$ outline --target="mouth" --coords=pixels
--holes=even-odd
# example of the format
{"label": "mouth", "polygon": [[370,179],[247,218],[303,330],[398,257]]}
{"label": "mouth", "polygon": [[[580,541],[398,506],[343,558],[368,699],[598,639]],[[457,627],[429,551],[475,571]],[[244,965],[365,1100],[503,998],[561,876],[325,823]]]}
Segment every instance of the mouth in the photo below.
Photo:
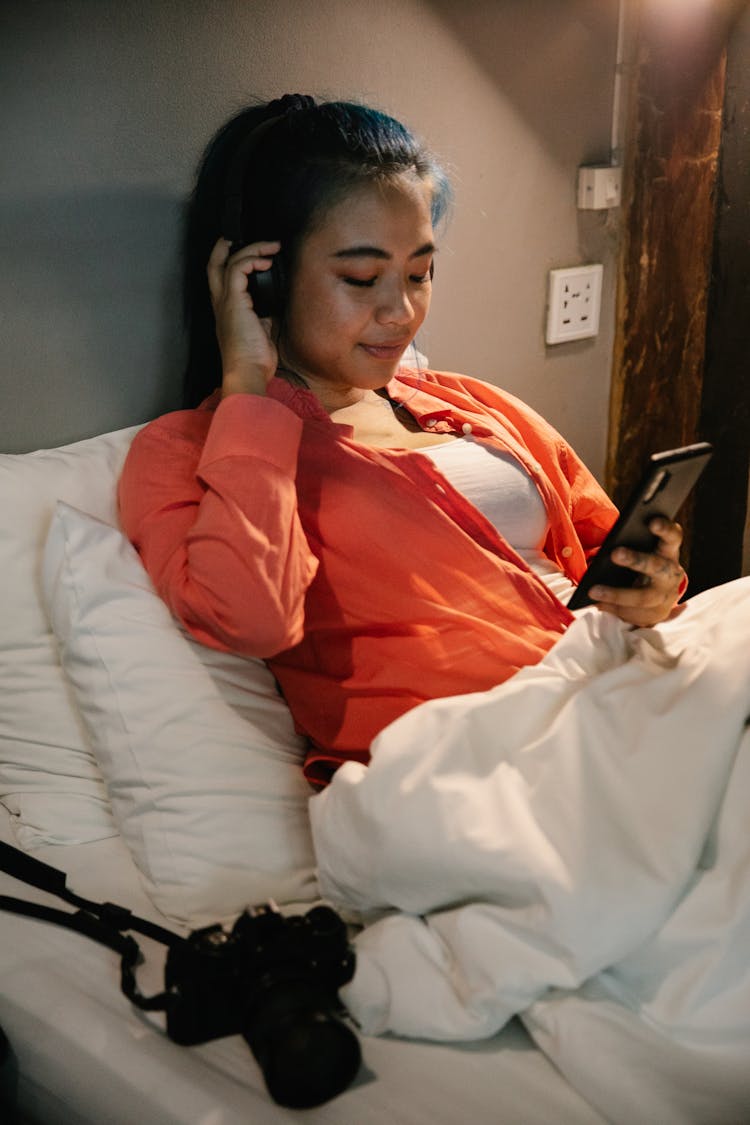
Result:
{"label": "mouth", "polygon": [[409,341],[407,340],[392,344],[367,344],[363,343],[360,345],[372,358],[388,361],[396,360],[400,358],[408,345]]}

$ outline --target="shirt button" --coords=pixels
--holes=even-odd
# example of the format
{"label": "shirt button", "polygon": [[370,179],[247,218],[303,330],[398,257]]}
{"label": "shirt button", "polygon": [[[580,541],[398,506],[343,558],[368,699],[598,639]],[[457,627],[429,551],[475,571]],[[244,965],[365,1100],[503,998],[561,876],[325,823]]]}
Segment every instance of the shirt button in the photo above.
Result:
{"label": "shirt button", "polygon": [[535,472],[540,473],[542,469],[541,465],[537,460],[530,463],[532,468]]}
{"label": "shirt button", "polygon": [[471,424],[466,421],[461,427],[463,434],[470,434],[473,428]]}
{"label": "shirt button", "polygon": [[568,558],[572,556],[573,552],[573,548],[569,546],[564,546],[561,551],[561,555],[565,558]]}

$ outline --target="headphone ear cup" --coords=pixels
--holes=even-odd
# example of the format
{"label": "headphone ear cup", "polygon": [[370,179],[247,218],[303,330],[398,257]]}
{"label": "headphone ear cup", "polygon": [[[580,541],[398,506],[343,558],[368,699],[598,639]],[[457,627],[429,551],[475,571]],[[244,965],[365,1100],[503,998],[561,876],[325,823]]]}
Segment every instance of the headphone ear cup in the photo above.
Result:
{"label": "headphone ear cup", "polygon": [[248,278],[248,288],[253,304],[254,311],[259,318],[278,317],[282,314],[285,300],[286,282],[283,264],[278,258],[274,258],[272,265],[268,270],[259,271],[251,273]]}

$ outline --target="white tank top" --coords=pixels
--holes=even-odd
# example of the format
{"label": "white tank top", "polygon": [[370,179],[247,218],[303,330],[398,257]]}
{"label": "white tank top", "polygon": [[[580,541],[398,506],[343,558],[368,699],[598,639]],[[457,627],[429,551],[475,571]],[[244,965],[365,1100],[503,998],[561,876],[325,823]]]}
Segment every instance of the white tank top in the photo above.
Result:
{"label": "white tank top", "polygon": [[467,436],[430,447],[423,447],[419,452],[429,457],[451,485],[481,512],[561,601],[566,602],[575,588],[569,579],[541,552],[549,526],[546,510],[535,483],[517,459],[510,454],[496,449]]}

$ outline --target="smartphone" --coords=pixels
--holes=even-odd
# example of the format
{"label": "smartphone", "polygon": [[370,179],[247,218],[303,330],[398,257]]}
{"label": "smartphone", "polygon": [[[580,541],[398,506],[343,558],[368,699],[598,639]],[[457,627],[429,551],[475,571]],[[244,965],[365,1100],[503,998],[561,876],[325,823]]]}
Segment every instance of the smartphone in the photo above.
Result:
{"label": "smartphone", "polygon": [[634,491],[598,552],[591,561],[579,585],[568,603],[568,609],[576,610],[592,603],[587,593],[591,587],[598,584],[616,587],[628,587],[634,585],[638,577],[638,572],[611,562],[611,554],[616,547],[622,546],[646,553],[653,552],[659,540],[648,528],[650,521],[658,515],[673,520],[713,454],[713,447],[708,443],[702,442],[651,455],[638,487]]}

